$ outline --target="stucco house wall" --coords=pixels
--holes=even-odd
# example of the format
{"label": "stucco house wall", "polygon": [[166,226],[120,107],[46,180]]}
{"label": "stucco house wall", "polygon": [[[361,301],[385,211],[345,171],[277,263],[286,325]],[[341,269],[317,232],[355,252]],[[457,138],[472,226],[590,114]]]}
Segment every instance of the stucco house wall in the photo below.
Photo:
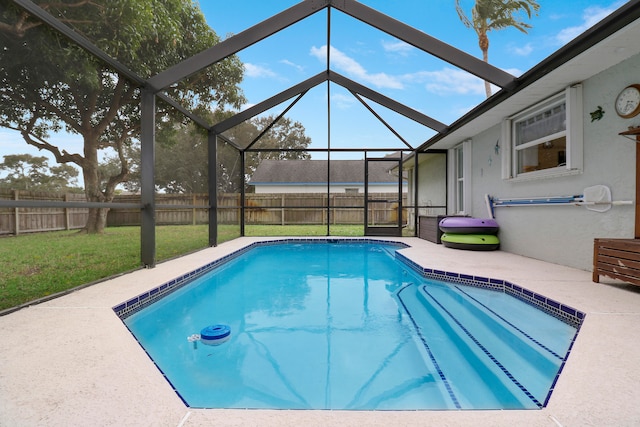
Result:
{"label": "stucco house wall", "polygon": [[[594,185],[607,185],[611,190],[613,200],[635,200],[635,142],[617,134],[632,126],[640,126],[640,116],[630,119],[622,119],[615,113],[614,102],[617,95],[627,85],[640,82],[640,56],[635,56],[582,82],[583,86],[583,121],[584,137],[583,156],[584,164],[582,174],[518,181],[501,179],[502,151],[496,154],[496,143],[500,144],[501,128],[500,123],[472,138],[472,174],[470,182],[472,205],[470,214],[476,217],[488,217],[489,213],[483,195],[488,194],[498,198],[556,196],[581,194],[584,188]],[[542,260],[587,270],[591,270],[593,253],[593,239],[597,237],[634,238],[635,206],[613,206],[609,211],[602,213],[592,211],[583,206],[543,206],[499,207],[495,209],[495,218],[500,226],[501,249],[507,251]],[[601,105],[605,112],[601,120],[592,121],[589,113],[596,110]]]}
{"label": "stucco house wall", "polygon": [[[446,158],[444,154],[423,154],[419,156],[419,163],[420,167],[418,177],[418,186],[419,190],[417,206],[446,206],[447,199],[446,184],[440,178],[446,176],[447,167]],[[442,209],[430,208],[422,208],[419,214],[430,215],[443,214]],[[413,195],[413,190],[409,192]]]}
{"label": "stucco house wall", "polygon": [[[407,204],[410,206],[418,206],[418,216],[434,216],[446,214],[447,198],[447,184],[444,178],[447,174],[447,157],[445,153],[420,153],[418,159],[418,167],[417,186],[419,190],[417,196],[417,204],[414,200],[415,196],[414,183],[416,180],[413,163],[404,166],[405,172],[408,179]],[[415,209],[407,209],[408,218],[407,225],[410,230],[413,230],[416,223],[415,213]]]}

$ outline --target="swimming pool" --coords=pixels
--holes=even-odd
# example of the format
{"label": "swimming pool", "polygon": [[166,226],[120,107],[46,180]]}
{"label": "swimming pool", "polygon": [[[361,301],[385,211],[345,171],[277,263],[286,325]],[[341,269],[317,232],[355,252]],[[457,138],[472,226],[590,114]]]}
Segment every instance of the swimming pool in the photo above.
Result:
{"label": "swimming pool", "polygon": [[[504,281],[419,268],[396,251],[404,246],[365,240],[292,241],[261,244],[205,266],[114,308],[188,406],[208,408],[345,409],[523,409],[544,407],[577,333],[584,314]],[[189,336],[214,323],[226,323],[233,333],[227,343],[214,347],[187,340]]]}

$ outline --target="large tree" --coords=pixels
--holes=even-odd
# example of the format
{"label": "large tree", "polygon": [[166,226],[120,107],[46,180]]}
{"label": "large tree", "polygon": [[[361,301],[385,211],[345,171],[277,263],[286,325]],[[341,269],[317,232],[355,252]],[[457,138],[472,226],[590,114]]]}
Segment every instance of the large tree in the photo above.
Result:
{"label": "large tree", "polygon": [[[140,128],[139,87],[58,33],[44,25],[8,0],[0,0],[0,126],[19,131],[26,143],[51,153],[59,163],[73,163],[81,167],[86,195],[89,201],[107,202],[112,200],[117,185],[128,180],[130,165],[125,150],[139,135]],[[63,0],[51,1],[43,0],[38,3],[114,58],[142,77],[147,78],[219,42],[218,36],[206,23],[205,18],[192,0]],[[242,81],[243,68],[238,58],[233,56],[171,87],[168,92],[187,108],[200,112],[217,108],[238,107],[244,100],[238,85]],[[57,145],[51,138],[57,132],[76,134],[82,138],[82,152],[69,152]],[[107,209],[91,209],[85,231],[92,233],[102,232],[106,223]],[[159,123],[182,120],[175,111],[160,101],[157,110]],[[100,168],[100,153],[109,149],[119,161],[119,168]]]}
{"label": "large tree", "polygon": [[[461,5],[460,0],[456,0],[456,9],[460,19],[467,28],[473,28],[477,35],[479,46],[482,52],[484,62],[488,62],[488,57],[489,43],[488,32],[494,30],[499,30],[509,27],[513,27],[525,33],[532,27],[517,15],[521,12],[524,12],[528,19],[537,14],[540,7],[536,0],[477,0],[471,11],[471,18],[468,18],[464,10]],[[491,96],[491,89],[489,81],[485,81],[485,89],[487,97]]]}
{"label": "large tree", "polygon": [[67,192],[76,192],[80,190],[77,186],[76,180],[79,173],[72,165],[49,166],[47,157],[41,156],[33,156],[29,154],[18,154],[16,155],[4,155],[4,161],[0,163],[0,171],[4,172],[5,176],[0,179],[0,187],[17,190]]}
{"label": "large tree", "polygon": [[[310,154],[303,150],[308,147],[312,141],[305,133],[305,129],[301,123],[292,121],[286,118],[280,118],[251,148],[272,149],[277,149],[273,151],[256,151],[247,153],[245,164],[245,175],[247,183],[261,162],[266,159],[277,160],[285,160],[300,159],[307,160],[311,158]],[[274,118],[270,116],[257,117],[253,122],[257,129],[265,129],[273,122]]]}
{"label": "large tree", "polygon": [[[247,183],[260,162],[265,159],[310,159],[310,154],[305,150],[312,141],[305,133],[305,129],[302,124],[285,117],[281,118],[267,130],[268,126],[276,119],[272,116],[266,116],[247,121],[226,132],[225,136],[241,146],[246,146],[266,130],[256,144],[261,148],[267,148],[271,151],[248,152],[245,158],[245,173],[241,171],[241,152],[224,142],[218,145],[216,169],[218,192],[240,192],[246,179]],[[208,193],[208,138],[206,132],[194,124],[163,128],[157,135],[156,160],[156,184],[159,189],[168,193]],[[130,182],[126,184],[126,188],[134,191],[139,188],[139,176],[134,174]],[[137,171],[137,165],[133,165],[133,169]],[[138,157],[133,153],[132,158]]]}

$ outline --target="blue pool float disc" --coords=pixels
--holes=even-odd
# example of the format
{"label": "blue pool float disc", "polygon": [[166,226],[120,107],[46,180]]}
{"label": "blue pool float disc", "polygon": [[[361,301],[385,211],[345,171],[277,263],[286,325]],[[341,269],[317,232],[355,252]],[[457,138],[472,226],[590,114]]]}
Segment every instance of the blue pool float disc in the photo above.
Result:
{"label": "blue pool float disc", "polygon": [[203,344],[210,345],[218,345],[223,343],[227,341],[230,337],[231,331],[229,325],[217,324],[208,326],[202,329],[200,335],[200,340]]}

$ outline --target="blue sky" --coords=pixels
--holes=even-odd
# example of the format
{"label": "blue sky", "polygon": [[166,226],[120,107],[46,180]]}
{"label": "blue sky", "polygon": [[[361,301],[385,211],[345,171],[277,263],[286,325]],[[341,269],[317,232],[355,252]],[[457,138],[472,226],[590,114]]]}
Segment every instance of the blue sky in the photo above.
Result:
{"label": "blue sky", "polygon": [[[409,106],[445,124],[451,123],[485,99],[483,81],[333,9],[331,16],[331,69],[355,81]],[[245,65],[245,77],[242,85],[249,107],[324,70],[326,66],[327,38],[327,12],[323,11],[239,53],[239,57]],[[527,35],[512,28],[490,32],[489,63],[517,76],[523,73],[626,2],[617,0],[540,0],[540,13],[528,21],[532,26]],[[334,148],[367,147],[402,148],[405,144],[397,138],[348,92],[336,85],[323,84],[310,91],[286,116],[293,120],[300,121],[316,147],[325,147],[329,141]],[[454,0],[361,0],[364,4],[426,33],[476,57],[481,57],[475,32],[462,24],[456,12]],[[240,32],[295,4],[298,0],[200,0],[200,5],[211,27],[223,38]],[[371,102],[371,107],[413,147],[433,136],[434,132]],[[16,132],[0,129],[0,159],[7,154],[47,155],[27,145]],[[81,140],[77,136],[59,135],[53,139],[70,152],[82,152]],[[331,99],[330,133],[327,124],[327,99]],[[474,0],[462,0],[463,6],[469,15]],[[266,113],[278,114],[287,106],[286,102]],[[343,158],[362,158],[359,154]]]}
{"label": "blue sky", "polygon": [[[485,99],[483,81],[405,43],[333,9],[331,15],[331,69],[446,124],[451,123]],[[246,70],[243,88],[250,104],[254,104],[325,69],[327,46],[327,12],[320,12],[308,19],[239,53]],[[527,35],[513,28],[490,32],[489,60],[491,64],[517,76],[523,73],[623,4],[622,1],[601,0],[581,1],[577,0],[551,1],[542,0],[539,14],[528,21],[532,26]],[[476,57],[481,56],[475,32],[465,27],[458,17],[453,0],[407,0],[392,2],[385,0],[363,0],[362,3],[424,32]],[[396,138],[349,93],[335,85],[331,85],[331,131],[330,142],[332,147],[403,147],[403,143]],[[225,2],[203,0],[200,4],[210,25],[222,37],[239,32],[296,3],[294,0]],[[304,125],[315,146],[325,147],[328,139],[326,104],[328,96],[325,84],[309,92],[287,115]],[[427,140],[434,132],[377,105],[370,104],[413,147]],[[469,16],[474,0],[463,0],[462,4]],[[278,107],[269,112],[278,113],[284,107]]]}

